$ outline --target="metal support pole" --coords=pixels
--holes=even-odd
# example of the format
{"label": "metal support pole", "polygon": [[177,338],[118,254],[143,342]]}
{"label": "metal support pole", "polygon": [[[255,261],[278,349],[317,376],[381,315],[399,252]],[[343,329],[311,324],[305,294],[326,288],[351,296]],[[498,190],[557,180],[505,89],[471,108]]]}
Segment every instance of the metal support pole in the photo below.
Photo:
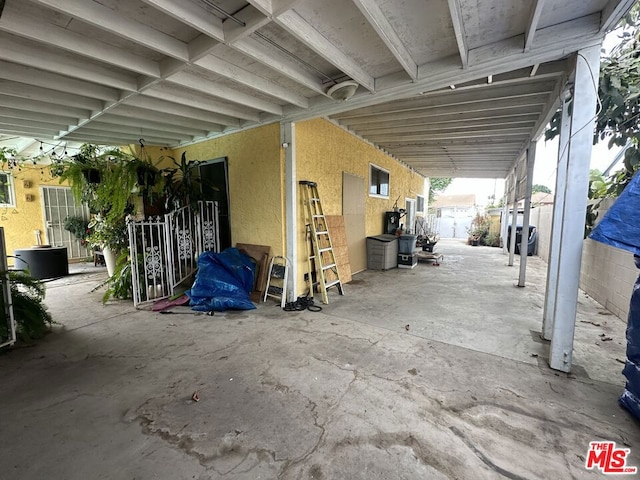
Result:
{"label": "metal support pole", "polygon": [[286,251],[285,255],[289,260],[291,267],[288,277],[287,287],[287,297],[291,302],[297,298],[298,268],[297,261],[298,257],[297,250],[298,247],[297,240],[298,231],[297,226],[297,194],[298,188],[296,168],[296,155],[295,124],[290,122],[281,124],[281,130],[282,146],[285,151],[285,195],[286,199],[285,203],[286,215]]}
{"label": "metal support pole", "polygon": [[600,44],[580,50],[577,54],[573,102],[565,192],[559,249],[558,273],[555,298],[555,313],[551,340],[549,361],[551,368],[566,372],[571,370],[578,293],[585,218],[588,194],[589,171],[597,97],[600,59]]}
{"label": "metal support pole", "polygon": [[551,340],[555,316],[555,306],[559,268],[559,250],[566,186],[568,151],[571,123],[571,118],[569,114],[569,108],[570,102],[563,102],[558,153],[558,158],[552,221],[552,227],[550,239],[550,248],[547,268],[546,291],[543,316],[542,337],[546,340]]}
{"label": "metal support pole", "polygon": [[512,199],[512,209],[511,232],[511,236],[509,248],[510,249],[509,256],[508,266],[513,266],[514,262],[516,241],[517,213],[517,201],[518,173],[518,169],[519,161],[518,161],[515,168]]}
{"label": "metal support pole", "polygon": [[506,254],[508,253],[507,242],[508,224],[509,206],[509,200],[508,196],[509,190],[508,191],[509,181],[507,183],[507,188],[503,197],[503,210],[501,218],[501,231],[502,245],[503,253]]}
{"label": "metal support pole", "polygon": [[518,287],[524,287],[525,285],[527,258],[528,254],[529,228],[530,220],[530,212],[533,178],[533,171],[535,162],[536,148],[536,142],[532,140],[527,150],[526,163],[526,192],[524,200],[524,209],[522,231],[520,247],[520,265]]}

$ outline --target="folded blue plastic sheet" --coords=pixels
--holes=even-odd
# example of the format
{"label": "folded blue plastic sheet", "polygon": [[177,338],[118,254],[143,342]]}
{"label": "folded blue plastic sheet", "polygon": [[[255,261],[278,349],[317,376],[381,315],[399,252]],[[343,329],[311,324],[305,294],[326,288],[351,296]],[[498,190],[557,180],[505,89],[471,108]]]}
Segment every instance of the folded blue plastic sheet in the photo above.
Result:
{"label": "folded blue plastic sheet", "polygon": [[249,294],[253,288],[255,266],[250,258],[235,248],[229,248],[220,253],[210,252],[203,252],[198,259],[198,269],[195,281],[191,289],[185,293],[190,297],[190,306],[197,311],[221,311],[233,309],[243,310],[256,309],[255,305],[250,301]]}
{"label": "folded blue plastic sheet", "polygon": [[[607,212],[601,221],[591,233],[590,238],[615,247],[633,252],[635,260],[636,267],[640,268],[640,175],[635,175],[618,199]],[[631,300],[626,333],[627,345],[627,357],[623,373],[627,380],[625,385],[625,389],[619,400],[621,405],[630,411],[636,418],[640,419],[640,276],[634,285]]]}
{"label": "folded blue plastic sheet", "polygon": [[635,175],[622,193],[616,201],[606,213],[602,219],[594,229],[590,235],[591,239],[622,249],[630,251],[636,255],[640,255],[640,175]]}
{"label": "folded blue plastic sheet", "polygon": [[[626,332],[627,344],[627,357],[623,373],[627,380],[625,390],[620,398],[621,405],[629,410],[636,418],[640,419],[640,276],[634,285],[631,299]],[[635,262],[637,267],[640,268],[640,257],[635,255]]]}

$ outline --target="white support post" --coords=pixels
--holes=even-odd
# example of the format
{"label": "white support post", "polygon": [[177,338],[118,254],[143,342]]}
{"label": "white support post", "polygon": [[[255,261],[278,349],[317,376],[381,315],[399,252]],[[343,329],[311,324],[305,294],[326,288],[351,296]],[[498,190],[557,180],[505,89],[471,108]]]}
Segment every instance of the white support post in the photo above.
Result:
{"label": "white support post", "polygon": [[511,235],[509,249],[509,255],[508,266],[513,266],[514,262],[516,241],[517,214],[518,212],[517,205],[518,173],[518,169],[519,161],[518,161],[515,168],[514,175],[514,179],[512,197],[512,208],[511,231]]}
{"label": "white support post", "polygon": [[297,251],[297,191],[296,155],[295,124],[290,122],[281,124],[281,132],[282,146],[285,150],[285,179],[286,239],[286,251],[285,255],[289,260],[291,268],[288,276],[287,295],[288,301],[295,301],[297,293],[297,275],[298,267],[297,262],[298,258]]}
{"label": "white support post", "polygon": [[550,247],[547,272],[545,301],[543,317],[542,338],[546,340],[551,340],[555,314],[555,306],[557,287],[557,281],[559,269],[559,251],[561,228],[563,221],[564,197],[565,199],[568,150],[568,144],[570,135],[571,119],[569,112],[570,102],[563,102],[558,152],[558,157],[552,221],[552,227],[550,239]]}
{"label": "white support post", "polygon": [[504,205],[503,206],[503,210],[501,220],[501,234],[502,242],[503,254],[508,254],[507,244],[508,222],[509,222],[508,218],[509,214],[509,206],[507,194],[505,193],[503,200]]}
{"label": "white support post", "polygon": [[522,231],[520,247],[520,265],[518,287],[524,287],[525,285],[527,258],[528,254],[529,228],[530,222],[530,213],[533,178],[533,171],[535,162],[536,148],[536,142],[532,140],[527,150],[526,163],[526,192],[524,202],[524,209]]}
{"label": "white support post", "polygon": [[580,50],[577,54],[570,137],[562,220],[558,226],[560,230],[558,272],[555,296],[555,312],[551,340],[549,365],[554,369],[566,372],[571,371],[578,294],[584,231],[584,221],[586,212],[588,193],[589,171],[597,97],[601,46],[597,45]]}

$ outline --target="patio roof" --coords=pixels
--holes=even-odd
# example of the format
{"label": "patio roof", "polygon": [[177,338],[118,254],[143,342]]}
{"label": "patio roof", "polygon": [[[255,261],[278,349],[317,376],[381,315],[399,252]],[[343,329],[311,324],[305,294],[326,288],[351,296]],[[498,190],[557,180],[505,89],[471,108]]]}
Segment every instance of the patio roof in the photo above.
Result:
{"label": "patio roof", "polygon": [[[553,109],[571,63],[563,60],[579,49],[596,44],[634,2],[630,0],[536,0],[532,2],[505,0],[404,0],[324,0],[320,7],[312,0],[126,0],[6,0],[0,19],[0,135],[28,137],[51,141],[123,144],[145,139],[147,143],[174,146],[262,124],[329,116],[428,176],[505,177],[532,138],[538,135]],[[356,94],[346,102],[332,99],[327,90],[344,80],[358,82]]]}

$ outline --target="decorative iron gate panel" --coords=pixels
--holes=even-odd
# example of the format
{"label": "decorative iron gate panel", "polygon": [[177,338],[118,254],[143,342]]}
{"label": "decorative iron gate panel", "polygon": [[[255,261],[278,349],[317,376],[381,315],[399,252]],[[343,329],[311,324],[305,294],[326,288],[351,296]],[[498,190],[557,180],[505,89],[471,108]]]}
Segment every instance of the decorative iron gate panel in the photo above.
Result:
{"label": "decorative iron gate panel", "polygon": [[198,256],[205,251],[219,251],[218,212],[217,202],[199,202],[195,212],[189,207],[183,207],[162,217],[153,217],[140,221],[129,222],[129,236],[134,304],[135,306],[168,297],[174,294],[180,285],[195,274]]}

